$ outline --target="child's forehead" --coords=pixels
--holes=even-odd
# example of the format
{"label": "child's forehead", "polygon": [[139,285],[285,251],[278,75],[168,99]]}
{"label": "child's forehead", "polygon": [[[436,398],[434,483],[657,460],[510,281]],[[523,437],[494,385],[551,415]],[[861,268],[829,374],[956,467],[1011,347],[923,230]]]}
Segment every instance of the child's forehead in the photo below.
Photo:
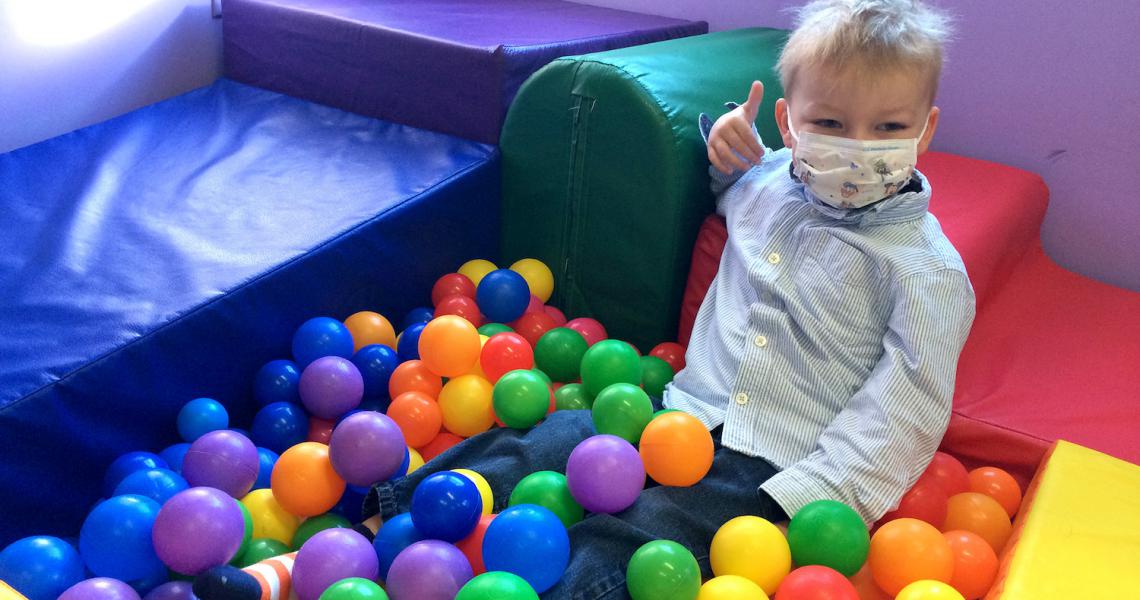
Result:
{"label": "child's forehead", "polygon": [[876,65],[851,61],[841,65],[805,65],[796,75],[796,83],[788,101],[801,104],[809,103],[827,108],[842,108],[857,104],[867,104],[882,108],[895,106],[909,108],[928,102],[930,96],[931,76],[915,65]]}

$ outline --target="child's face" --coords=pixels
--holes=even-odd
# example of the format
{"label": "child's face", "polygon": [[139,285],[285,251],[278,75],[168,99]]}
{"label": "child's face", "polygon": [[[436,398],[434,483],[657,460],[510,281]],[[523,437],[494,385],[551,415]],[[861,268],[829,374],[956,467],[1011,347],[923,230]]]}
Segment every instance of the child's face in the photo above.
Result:
{"label": "child's face", "polygon": [[895,68],[876,73],[869,69],[838,69],[837,68],[804,69],[797,73],[794,88],[788,97],[779,99],[776,104],[776,118],[785,146],[794,149],[795,142],[788,130],[789,116],[797,133],[806,132],[863,140],[917,138],[926,125],[926,130],[918,146],[919,155],[927,150],[937,125],[940,109],[931,105],[929,84],[925,75],[912,68]]}

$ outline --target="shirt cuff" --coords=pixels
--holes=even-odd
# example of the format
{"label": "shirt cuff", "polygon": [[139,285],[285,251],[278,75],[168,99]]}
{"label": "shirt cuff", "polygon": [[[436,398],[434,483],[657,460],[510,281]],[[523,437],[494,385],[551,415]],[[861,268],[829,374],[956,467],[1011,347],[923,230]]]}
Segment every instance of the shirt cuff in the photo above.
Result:
{"label": "shirt cuff", "polygon": [[[812,502],[824,499],[834,499],[845,503],[857,512],[860,512],[858,507],[841,499],[835,498],[833,493],[813,479],[806,477],[791,469],[787,469],[778,473],[762,484],[759,488],[770,495],[789,517],[794,517],[803,507]],[[867,515],[860,514],[866,524],[870,525],[874,520],[869,521]]]}

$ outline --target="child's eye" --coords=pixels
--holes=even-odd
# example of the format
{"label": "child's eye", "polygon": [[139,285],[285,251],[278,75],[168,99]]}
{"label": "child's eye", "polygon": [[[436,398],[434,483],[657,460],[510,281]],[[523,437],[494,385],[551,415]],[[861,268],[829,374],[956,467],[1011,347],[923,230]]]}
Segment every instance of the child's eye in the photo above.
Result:
{"label": "child's eye", "polygon": [[816,126],[824,128],[837,129],[842,128],[842,124],[835,120],[829,119],[819,119],[812,122]]}
{"label": "child's eye", "polygon": [[889,122],[891,123],[886,123],[879,126],[880,130],[887,131],[898,131],[907,129],[909,127],[907,125],[895,122]]}

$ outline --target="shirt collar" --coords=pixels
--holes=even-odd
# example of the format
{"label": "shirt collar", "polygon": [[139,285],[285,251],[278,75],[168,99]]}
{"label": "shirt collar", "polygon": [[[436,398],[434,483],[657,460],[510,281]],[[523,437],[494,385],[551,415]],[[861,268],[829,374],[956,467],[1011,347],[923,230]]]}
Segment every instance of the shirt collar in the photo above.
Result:
{"label": "shirt collar", "polygon": [[928,180],[916,169],[907,185],[898,193],[870,205],[855,209],[845,209],[833,207],[816,197],[794,174],[789,163],[789,174],[803,192],[805,200],[821,215],[848,224],[864,227],[879,224],[900,223],[921,218],[928,210],[931,192]]}

